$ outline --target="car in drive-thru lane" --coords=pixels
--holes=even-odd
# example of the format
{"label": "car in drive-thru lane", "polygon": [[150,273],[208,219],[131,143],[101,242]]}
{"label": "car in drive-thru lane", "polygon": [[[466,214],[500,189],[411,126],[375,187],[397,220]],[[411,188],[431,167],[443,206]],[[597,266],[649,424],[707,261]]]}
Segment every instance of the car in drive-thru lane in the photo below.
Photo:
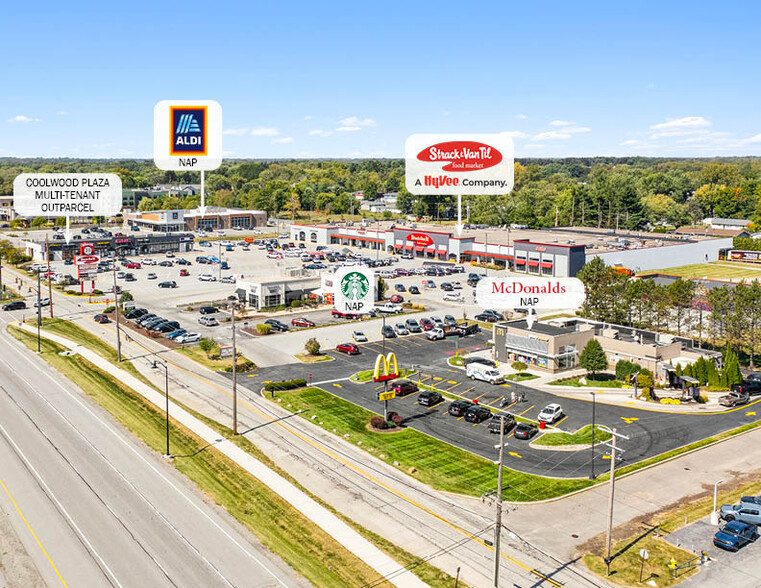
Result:
{"label": "car in drive-thru lane", "polygon": [[443,401],[443,396],[438,392],[431,390],[422,390],[418,396],[417,401],[419,405],[431,407]]}

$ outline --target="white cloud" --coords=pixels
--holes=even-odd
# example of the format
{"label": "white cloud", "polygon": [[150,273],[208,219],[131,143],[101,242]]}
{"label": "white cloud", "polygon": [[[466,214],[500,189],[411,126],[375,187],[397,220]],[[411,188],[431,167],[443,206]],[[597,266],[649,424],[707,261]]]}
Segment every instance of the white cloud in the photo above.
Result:
{"label": "white cloud", "polygon": [[684,117],[676,119],[671,119],[665,122],[650,126],[651,130],[696,128],[711,126],[711,123],[703,117],[698,117],[694,116],[692,117]]}
{"label": "white cloud", "polygon": [[339,125],[342,127],[375,127],[377,123],[374,119],[370,118],[359,119],[357,116],[353,116],[339,120]]}
{"label": "white cloud", "polygon": [[549,123],[549,124],[556,127],[561,126],[569,126],[573,124],[572,122],[560,120],[554,120]]}
{"label": "white cloud", "polygon": [[356,126],[341,126],[337,128],[336,129],[337,132],[353,132],[360,131],[362,127]]}
{"label": "white cloud", "polygon": [[630,146],[637,145],[641,142],[639,140],[631,139],[630,140],[626,140],[619,143],[619,145],[624,146]]}
{"label": "white cloud", "polygon": [[515,115],[515,117],[516,119],[525,120],[528,118],[527,115],[523,114],[519,114]]}
{"label": "white cloud", "polygon": [[538,133],[532,137],[532,141],[551,140],[564,140],[572,138],[572,134],[564,132],[552,131],[545,131],[547,132]]}
{"label": "white cloud", "polygon": [[277,128],[269,127],[257,127],[250,130],[252,131],[249,133],[253,136],[277,136],[281,133]]}
{"label": "white cloud", "polygon": [[228,128],[223,131],[223,135],[232,135],[239,136],[247,134],[249,130],[247,127],[239,127],[237,128]]}
{"label": "white cloud", "polygon": [[304,118],[305,121],[311,120],[313,117],[310,115],[305,115]]}
{"label": "white cloud", "polygon": [[760,133],[753,136],[743,139],[738,142],[741,145],[750,144],[761,143],[761,133]]}
{"label": "white cloud", "polygon": [[311,136],[321,136],[326,137],[331,135],[334,133],[331,131],[326,131],[322,129],[312,129],[314,130],[310,130],[308,134]]}
{"label": "white cloud", "polygon": [[24,123],[37,122],[41,122],[41,119],[37,118],[31,118],[24,115],[17,115],[7,120],[10,123]]}
{"label": "white cloud", "polygon": [[274,144],[286,144],[291,143],[294,141],[293,137],[280,137],[275,139],[271,142]]}
{"label": "white cloud", "polygon": [[58,111],[57,114],[61,116],[68,116],[70,113],[68,111],[62,110],[60,111]]}
{"label": "white cloud", "polygon": [[523,139],[528,137],[529,135],[528,134],[521,131],[507,131],[499,134],[513,138],[518,138]]}

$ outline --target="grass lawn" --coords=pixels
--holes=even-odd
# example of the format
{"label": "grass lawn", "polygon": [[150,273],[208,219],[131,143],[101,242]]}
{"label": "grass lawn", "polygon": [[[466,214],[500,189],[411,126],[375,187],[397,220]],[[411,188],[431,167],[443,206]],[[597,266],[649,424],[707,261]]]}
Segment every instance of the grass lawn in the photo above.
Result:
{"label": "grass lawn", "polygon": [[[180,347],[173,349],[198,363],[214,371],[220,372],[224,371],[231,372],[232,368],[232,363],[231,358],[219,359],[213,359],[208,357],[204,351],[197,346],[190,347]],[[255,364],[243,356],[239,355],[237,359],[237,370],[240,372],[255,369]]]}
{"label": "grass lawn", "polygon": [[701,264],[695,264],[645,272],[641,272],[646,274],[655,273],[661,273],[681,276],[687,278],[701,278],[705,277],[717,279],[740,279],[745,278],[750,279],[761,278],[761,267],[755,270],[752,266],[723,261],[718,261]]}
{"label": "grass lawn", "polygon": [[[229,459],[176,422],[170,424],[170,448],[175,457],[172,462],[177,469],[198,485],[202,491],[249,529],[265,545],[316,586],[362,586],[374,584],[378,574],[349,552],[329,535]],[[129,388],[80,357],[59,355],[65,348],[46,340],[42,343],[43,356],[49,363],[108,411],[126,428],[141,439],[156,452],[163,452],[165,437],[163,413]],[[31,349],[36,350],[36,337],[11,327],[9,331]]]}
{"label": "grass lawn", "polygon": [[[558,432],[548,431],[536,439],[532,444],[547,446],[578,445],[588,445],[592,443],[592,425],[587,425],[573,433]],[[596,442],[607,441],[613,436],[610,433],[596,426],[595,439]]]}
{"label": "grass lawn", "polygon": [[[607,388],[620,388],[624,386],[623,382],[616,380],[614,374],[598,374],[594,376],[584,376],[565,378],[549,382],[550,385],[558,385],[580,387]],[[586,383],[581,382],[581,378],[585,378]]]}
{"label": "grass lawn", "polygon": [[[363,383],[372,381],[374,370],[363,370],[351,375],[350,378],[351,380],[356,382]],[[400,378],[407,377],[417,372],[412,370],[406,369],[400,369],[399,374]]]}
{"label": "grass lawn", "polygon": [[527,373],[516,373],[512,374],[508,374],[506,377],[507,380],[518,382],[530,380],[538,378],[539,376],[533,374]]}
{"label": "grass lawn", "polygon": [[[640,549],[647,549],[649,557],[645,562],[642,577],[644,586],[651,579],[655,581],[658,587],[668,587],[679,583],[696,572],[697,568],[681,570],[676,578],[673,578],[668,566],[672,557],[680,564],[694,558],[695,554],[676,547],[661,538],[657,538],[649,534],[643,537],[634,537],[613,543],[613,552],[614,558],[611,563],[611,575],[606,578],[610,582],[625,586],[639,586],[641,559],[639,555]],[[606,567],[603,557],[587,553],[583,558],[585,565],[593,572],[602,577],[606,577]]]}
{"label": "grass lawn", "polygon": [[[282,406],[291,411],[302,409],[301,417],[341,436],[348,434],[347,440],[352,443],[362,442],[361,447],[388,463],[399,462],[398,469],[439,490],[477,496],[493,490],[496,484],[497,467],[494,463],[412,429],[408,429],[392,434],[375,433],[366,429],[371,417],[375,414],[318,388],[303,388],[295,390],[276,392]],[[588,479],[555,479],[532,475],[506,469],[504,473],[504,499],[512,501],[528,501],[541,500],[559,496],[592,485]]]}
{"label": "grass lawn", "polygon": [[302,353],[294,355],[303,363],[311,364],[329,361],[333,361],[336,359],[328,355],[323,354],[319,355],[313,355]]}
{"label": "grass lawn", "polygon": [[464,364],[464,357],[457,355],[459,356],[455,356],[448,358],[447,362],[450,366],[457,367],[462,367]]}

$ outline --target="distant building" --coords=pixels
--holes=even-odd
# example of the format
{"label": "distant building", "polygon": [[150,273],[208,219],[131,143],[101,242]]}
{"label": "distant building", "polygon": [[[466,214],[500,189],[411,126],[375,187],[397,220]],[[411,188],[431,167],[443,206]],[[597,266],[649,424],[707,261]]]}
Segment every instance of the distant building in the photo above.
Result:
{"label": "distant building", "polygon": [[232,229],[236,227],[247,228],[253,228],[267,226],[267,215],[266,211],[236,209],[212,206],[208,206],[203,216],[198,209],[186,210],[173,210],[134,212],[125,214],[126,223],[157,232],[174,232],[204,230],[215,230]]}
{"label": "distant building", "polygon": [[713,229],[728,230],[739,230],[748,228],[752,223],[752,221],[744,219],[736,219],[713,217],[715,218],[707,218],[703,219],[703,224],[709,226]]}
{"label": "distant building", "polygon": [[13,195],[2,195],[0,198],[0,220],[5,221],[9,221],[13,220],[17,217],[13,208]]}

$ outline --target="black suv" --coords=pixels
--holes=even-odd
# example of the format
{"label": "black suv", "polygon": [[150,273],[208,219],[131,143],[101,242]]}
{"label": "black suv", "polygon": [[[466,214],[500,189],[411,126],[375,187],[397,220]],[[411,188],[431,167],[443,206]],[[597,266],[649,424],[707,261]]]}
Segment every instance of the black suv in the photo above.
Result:
{"label": "black suv", "polygon": [[418,387],[415,383],[405,380],[401,380],[399,381],[395,381],[388,389],[395,391],[397,396],[404,396],[418,391]]}
{"label": "black suv", "polygon": [[289,330],[288,325],[276,319],[268,319],[264,321],[264,323],[271,326],[272,329],[279,332],[284,332]]}
{"label": "black suv", "polygon": [[136,319],[141,317],[148,313],[147,309],[141,308],[134,308],[136,309],[129,310],[124,316],[125,319]]}
{"label": "black suv", "polygon": [[382,327],[381,332],[383,338],[395,338],[397,337],[396,333],[392,327],[388,325],[384,327]]}
{"label": "black suv", "polygon": [[453,416],[459,417],[464,416],[465,412],[474,404],[472,402],[463,400],[455,400],[449,405],[448,409],[448,413]]}
{"label": "black suv", "polygon": [[218,308],[211,306],[201,306],[199,310],[202,315],[208,314],[212,314],[218,312]]}
{"label": "black suv", "polygon": [[465,366],[476,363],[485,365],[489,367],[496,367],[496,362],[487,358],[479,357],[466,357],[463,363]]}
{"label": "black suv", "polygon": [[464,416],[465,420],[472,423],[479,423],[488,419],[491,418],[492,414],[490,410],[487,407],[479,405],[473,405],[466,410]]}
{"label": "black suv", "polygon": [[418,404],[426,406],[433,406],[437,404],[443,400],[442,396],[439,392],[428,390],[424,390],[420,392],[417,400]]}
{"label": "black suv", "polygon": [[489,310],[485,310],[485,311],[473,317],[477,320],[490,323],[497,322],[503,320],[503,316],[495,311]]}
{"label": "black suv", "polygon": [[[502,420],[499,416],[495,416],[493,420],[489,423],[488,427],[489,433],[500,433],[500,429],[502,425]],[[504,417],[504,433],[506,433],[512,429],[515,425],[515,419],[513,415],[507,414]]]}
{"label": "black suv", "polygon": [[21,300],[17,300],[19,301],[14,301],[7,303],[2,306],[2,309],[5,311],[23,309],[27,309],[25,302]]}

